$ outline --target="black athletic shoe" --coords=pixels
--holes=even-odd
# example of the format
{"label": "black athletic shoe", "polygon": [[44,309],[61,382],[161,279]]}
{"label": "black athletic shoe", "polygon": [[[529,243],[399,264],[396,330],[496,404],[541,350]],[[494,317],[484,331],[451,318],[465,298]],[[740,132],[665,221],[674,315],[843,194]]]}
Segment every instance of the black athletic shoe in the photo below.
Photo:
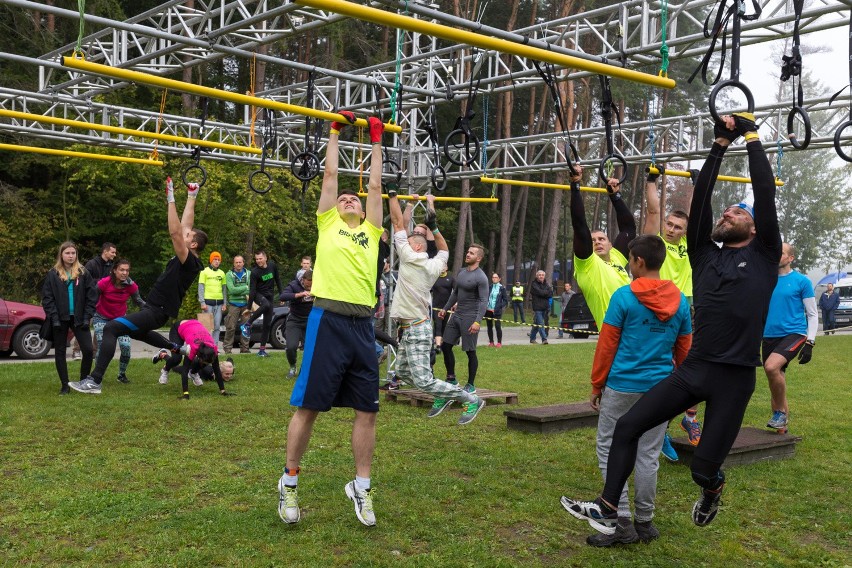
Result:
{"label": "black athletic shoe", "polygon": [[63,384],[61,388],[59,395],[65,395],[69,394],[71,390],[69,386],[67,384]]}
{"label": "black athletic shoe", "polygon": [[610,535],[596,533],[587,537],[586,541],[588,545],[598,547],[609,547],[618,544],[630,544],[638,542],[640,538],[630,518],[626,517],[619,517],[614,533]]}
{"label": "black athletic shoe", "polygon": [[634,521],[634,527],[640,540],[644,543],[648,543],[660,537],[660,533],[653,523],[654,522],[650,520],[644,522]]}
{"label": "black athletic shoe", "polygon": [[602,509],[602,502],[599,497],[592,502],[581,501],[562,496],[561,501],[562,506],[571,514],[577,518],[588,522],[592,528],[605,535],[613,535],[616,531],[616,526],[618,521],[617,512],[614,510],[609,513],[605,513]]}
{"label": "black athletic shoe", "polygon": [[712,522],[716,515],[721,504],[721,495],[724,488],[724,482],[716,491],[711,491],[703,488],[701,498],[695,502],[692,512],[692,519],[696,526],[705,526]]}
{"label": "black athletic shoe", "polygon": [[122,373],[118,375],[117,380],[122,383],[126,384],[130,383],[130,382],[127,376],[123,373]]}

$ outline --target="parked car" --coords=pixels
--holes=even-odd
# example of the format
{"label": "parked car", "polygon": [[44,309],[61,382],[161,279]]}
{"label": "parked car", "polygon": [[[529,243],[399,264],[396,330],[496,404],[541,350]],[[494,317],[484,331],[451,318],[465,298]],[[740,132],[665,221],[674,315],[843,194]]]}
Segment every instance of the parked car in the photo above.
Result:
{"label": "parked car", "polygon": [[[289,306],[278,305],[274,307],[273,319],[270,334],[270,343],[273,348],[282,349],[286,349],[285,330],[286,319],[289,313]],[[263,324],[263,317],[259,317],[252,325],[250,338],[249,342],[251,346],[260,342]],[[239,348],[239,330],[235,335],[233,347]],[[223,324],[220,332],[223,338],[225,329]]]}
{"label": "parked car", "polygon": [[[578,292],[571,297],[566,308],[563,312],[562,316],[561,327],[567,330],[578,330],[576,331],[566,331],[571,338],[586,338],[593,334],[597,334],[599,330],[582,293]],[[583,332],[588,330],[588,334]]]}
{"label": "parked car", "polygon": [[52,343],[41,339],[38,335],[39,330],[46,317],[43,308],[39,306],[4,300],[0,297],[0,355],[7,356],[13,352],[23,359],[35,359],[45,357],[52,347]]}

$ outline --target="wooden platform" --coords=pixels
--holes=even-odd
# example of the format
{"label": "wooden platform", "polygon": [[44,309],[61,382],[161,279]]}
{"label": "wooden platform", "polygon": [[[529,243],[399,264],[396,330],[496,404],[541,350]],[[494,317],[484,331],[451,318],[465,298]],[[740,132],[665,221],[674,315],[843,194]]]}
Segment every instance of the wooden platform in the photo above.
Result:
{"label": "wooden platform", "polygon": [[511,429],[535,433],[550,433],[588,427],[597,427],[598,413],[592,409],[588,401],[572,403],[503,411],[507,418],[507,427]]}
{"label": "wooden platform", "polygon": [[[385,401],[406,402],[416,407],[431,406],[435,397],[417,389],[407,389],[393,390],[385,391]],[[477,388],[476,395],[483,399],[488,400],[487,404],[499,403],[512,404],[518,404],[518,394],[516,393],[499,391],[481,388]]]}
{"label": "wooden platform", "polygon": [[[749,427],[742,427],[736,440],[724,463],[725,466],[745,465],[767,460],[777,460],[792,457],[795,451],[795,444],[803,439],[799,436],[794,436],[787,434],[779,434],[772,430]],[[687,437],[672,438],[672,443],[680,458],[679,463],[690,465],[696,448],[689,443]]]}

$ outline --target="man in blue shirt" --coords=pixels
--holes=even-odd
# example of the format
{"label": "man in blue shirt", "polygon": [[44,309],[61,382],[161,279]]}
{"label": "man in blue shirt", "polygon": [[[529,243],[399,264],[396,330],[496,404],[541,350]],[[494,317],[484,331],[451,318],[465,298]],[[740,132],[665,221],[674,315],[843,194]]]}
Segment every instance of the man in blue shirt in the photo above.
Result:
{"label": "man in blue shirt", "polygon": [[769,382],[773,414],[766,426],[786,433],[788,423],[788,409],[785,372],[788,364],[798,355],[799,363],[804,364],[810,361],[818,326],[817,309],[813,287],[809,279],[797,271],[792,270],[791,264],[795,259],[796,250],[790,243],[783,243],[781,258],[779,262],[778,281],[772,295],[763,335],[762,350],[763,365]]}

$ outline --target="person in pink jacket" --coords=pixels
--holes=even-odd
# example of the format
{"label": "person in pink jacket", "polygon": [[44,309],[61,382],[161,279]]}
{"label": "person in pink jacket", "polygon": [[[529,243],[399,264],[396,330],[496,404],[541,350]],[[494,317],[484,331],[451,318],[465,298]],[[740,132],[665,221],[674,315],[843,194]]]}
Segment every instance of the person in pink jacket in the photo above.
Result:
{"label": "person in pink jacket", "polygon": [[[128,299],[133,298],[140,308],[146,304],[139,294],[138,285],[129,278],[130,262],[126,259],[119,259],[112,267],[109,275],[97,281],[99,296],[96,306],[96,311],[92,320],[95,336],[95,359],[102,340],[104,328],[109,321],[126,315]],[[120,354],[118,381],[125,384],[130,382],[125,374],[131,358],[131,338],[127,335],[118,337]]]}
{"label": "person in pink jacket", "polygon": [[[225,390],[224,382],[219,362],[218,349],[209,331],[196,319],[179,321],[173,325],[170,331],[169,338],[179,349],[175,351],[162,349],[151,360],[155,364],[165,359],[166,363],[159,380],[160,384],[168,384],[168,371],[173,370],[181,374],[182,382],[182,394],[180,398],[189,399],[188,382],[191,377],[195,385],[200,387],[203,383],[200,373],[207,365],[212,366],[214,377],[219,387],[221,396],[230,396],[234,394]],[[183,356],[183,364],[179,366],[181,362]]]}

